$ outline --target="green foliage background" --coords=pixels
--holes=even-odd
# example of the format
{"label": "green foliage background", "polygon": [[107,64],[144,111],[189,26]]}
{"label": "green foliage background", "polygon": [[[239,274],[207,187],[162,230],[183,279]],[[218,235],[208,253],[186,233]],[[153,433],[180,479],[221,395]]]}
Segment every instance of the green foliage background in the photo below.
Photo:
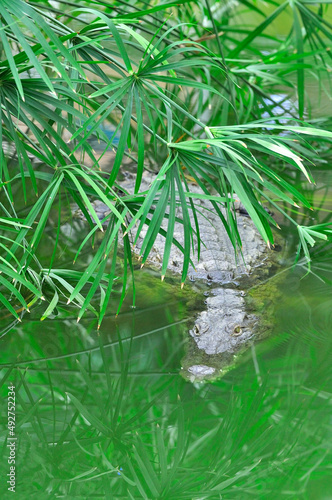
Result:
{"label": "green foliage background", "polygon": [[[240,252],[241,242],[229,192],[238,194],[266,243],[273,244],[274,219],[262,207],[263,200],[286,215],[281,205],[310,207],[305,198],[282,173],[299,171],[310,183],[314,164],[321,163],[320,150],[332,137],[329,131],[302,121],[310,119],[310,108],[306,90],[306,79],[314,74],[320,89],[329,95],[331,27],[326,3],[315,4],[309,0],[260,3],[241,2],[236,8],[231,2],[221,8],[219,3],[181,1],[165,3],[89,1],[81,3],[5,0],[0,4],[0,39],[2,54],[0,73],[1,128],[0,135],[2,146],[0,167],[1,211],[0,301],[17,322],[36,301],[47,298],[47,305],[41,319],[50,316],[57,305],[69,301],[79,307],[78,320],[88,308],[95,311],[101,323],[114,288],[120,232],[124,254],[124,271],[120,276],[123,290],[118,299],[118,312],[125,296],[128,277],[127,268],[133,271],[132,248],[144,226],[148,226],[141,251],[143,263],[147,260],[158,231],[166,237],[161,274],[165,276],[172,243],[183,251],[183,283],[194,251],[199,259],[201,240],[196,217],[197,195],[190,192],[187,176],[194,179],[223,221],[235,252]],[[61,268],[58,247],[65,207],[71,211],[73,204],[82,211],[89,224],[89,232],[75,248],[79,259],[85,245],[93,244],[99,230],[104,233],[90,263]],[[298,257],[302,250],[310,266],[309,247],[330,235],[329,224],[309,227],[300,225],[287,213],[299,232]],[[135,165],[136,181],[134,193],[121,193],[117,182],[124,169],[124,157],[129,157]],[[287,111],[283,102],[275,103],[275,93],[297,88],[297,107]],[[40,251],[45,231],[54,224],[53,253],[46,263]],[[157,175],[148,191],[140,191],[142,175],[145,168],[155,169]],[[113,169],[100,171],[100,162],[110,147],[114,150]],[[96,199],[106,204],[109,214],[100,222],[92,203]],[[175,219],[183,224],[184,246],[173,238]],[[272,32],[276,20],[286,26],[281,38]],[[91,144],[93,137],[99,140],[100,154],[94,151]],[[251,25],[238,23],[242,14],[252,20]],[[100,299],[97,308],[90,302],[96,294]],[[11,151],[16,151],[16,162],[9,160]],[[160,226],[168,218],[167,232]],[[57,222],[51,215],[57,209]],[[113,127],[110,135],[104,127]]]}
{"label": "green foliage background", "polygon": [[[2,359],[0,364],[2,478],[8,473],[7,384],[16,384],[17,498],[202,499],[254,498],[327,499],[331,488],[331,353],[330,246],[316,253],[310,274],[300,281],[310,263],[309,247],[330,237],[330,206],[317,203],[312,186],[316,169],[328,166],[331,138],[329,115],[331,52],[331,18],[328,1],[319,3],[308,0],[224,3],[204,1],[151,2],[103,1],[67,2],[1,0],[0,5],[0,124],[0,282]],[[178,374],[184,347],[181,336],[192,309],[190,289],[178,295],[168,283],[154,288],[150,282],[126,295],[136,263],[132,260],[132,247],[144,225],[148,227],[142,249],[142,262],[147,260],[158,231],[166,237],[161,274],[166,274],[171,244],[180,245],[173,237],[174,221],[184,224],[183,283],[194,251],[199,254],[200,232],[189,216],[199,208],[187,178],[194,179],[224,223],[235,251],[241,252],[231,193],[237,193],[267,244],[273,244],[275,222],[261,203],[282,214],[283,221],[293,227],[298,262],[295,274],[288,274],[275,338],[251,350],[241,365],[213,384],[191,385]],[[311,113],[308,85],[314,78],[326,115],[317,120]],[[137,177],[134,193],[121,191],[121,177],[129,162]],[[142,191],[141,182],[145,168],[157,173],[149,191]],[[81,209],[87,222],[85,234],[72,216],[73,207]],[[104,201],[110,213],[100,222],[93,202]],[[0,482],[2,498],[8,497],[7,483]],[[111,153],[112,171],[102,162]],[[160,227],[164,218],[168,222],[167,232]],[[287,95],[296,94],[291,106]],[[308,220],[309,208],[316,209]],[[70,225],[73,233],[63,231]]]}

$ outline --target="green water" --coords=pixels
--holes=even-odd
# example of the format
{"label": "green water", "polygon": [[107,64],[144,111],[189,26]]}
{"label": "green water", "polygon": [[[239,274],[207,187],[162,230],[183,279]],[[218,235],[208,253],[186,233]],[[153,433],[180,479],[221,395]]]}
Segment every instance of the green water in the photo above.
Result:
{"label": "green water", "polygon": [[[200,499],[280,499],[332,499],[332,363],[332,306],[331,283],[332,278],[331,245],[316,249],[311,275],[301,265],[287,271],[293,260],[283,262],[284,278],[275,305],[276,313],[275,330],[270,338],[249,350],[238,366],[217,382],[192,384],[181,378],[181,360],[185,354],[188,323],[197,312],[197,299],[205,297],[187,287],[181,292],[177,285],[167,284],[161,285],[155,276],[146,271],[138,275],[137,308],[132,311],[130,295],[121,314],[116,319],[112,307],[98,335],[95,318],[84,318],[77,325],[74,312],[61,312],[48,322],[39,322],[37,309],[19,325],[1,339],[2,356],[1,371],[1,447],[1,498],[11,498],[6,481],[9,473],[7,437],[7,387],[14,383],[16,395],[16,493],[19,498]],[[331,174],[322,172],[314,174],[319,183],[311,194],[315,205],[324,203],[319,218],[330,217],[331,200],[319,187],[330,183]],[[287,240],[291,250],[293,235],[289,228]],[[306,219],[309,215],[304,214],[297,217]]]}

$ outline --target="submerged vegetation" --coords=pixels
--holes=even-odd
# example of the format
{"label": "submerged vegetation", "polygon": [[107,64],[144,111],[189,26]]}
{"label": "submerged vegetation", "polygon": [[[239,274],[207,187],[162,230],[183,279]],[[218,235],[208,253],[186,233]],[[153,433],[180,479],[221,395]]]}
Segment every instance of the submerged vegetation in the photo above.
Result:
{"label": "submerged vegetation", "polygon": [[[299,172],[308,183],[314,180],[314,166],[324,162],[323,148],[332,138],[325,120],[311,122],[310,104],[306,91],[307,78],[316,78],[323,99],[329,99],[332,33],[326,4],[307,1],[225,3],[224,7],[211,1],[141,2],[102,1],[68,2],[5,0],[0,3],[0,40],[2,55],[0,73],[1,124],[0,207],[0,301],[17,324],[32,305],[41,299],[47,300],[41,319],[49,318],[57,307],[71,303],[78,307],[78,321],[88,309],[98,315],[100,326],[111,296],[116,295],[118,312],[125,297],[129,275],[134,269],[132,250],[143,228],[148,226],[141,249],[142,264],[147,260],[158,232],[166,238],[161,273],[166,274],[171,245],[176,245],[183,253],[182,283],[186,278],[193,252],[199,257],[201,242],[196,213],[198,198],[210,199],[212,208],[222,219],[235,252],[241,253],[241,243],[233,207],[235,193],[240,199],[267,245],[274,245],[273,231],[278,225],[262,203],[281,213],[298,228],[298,259],[302,254],[310,266],[309,247],[330,236],[329,222],[311,226],[298,224],[292,217],[293,207],[311,208],[310,203],[293,183]],[[76,266],[64,264],[62,256],[68,235],[63,229],[70,213],[77,209],[83,213],[89,228],[72,250]],[[126,192],[121,185],[121,176],[127,167],[136,173],[134,192]],[[142,192],[141,183],[145,168],[156,173],[150,188]],[[174,222],[183,223],[184,246],[174,239]],[[108,214],[100,221],[93,203],[97,199],[108,207]],[[291,107],[276,95],[286,95],[295,88],[298,97]],[[46,259],[42,252],[44,238],[52,241],[53,253]],[[274,23],[280,21],[285,28],[282,39],[274,33]],[[253,15],[250,25],[240,22],[242,13]],[[190,191],[192,181],[200,187],[201,195]],[[101,161],[110,156],[108,169]],[[83,253],[90,244],[89,258]],[[98,139],[98,152],[92,145]],[[161,226],[166,219],[167,230]]]}

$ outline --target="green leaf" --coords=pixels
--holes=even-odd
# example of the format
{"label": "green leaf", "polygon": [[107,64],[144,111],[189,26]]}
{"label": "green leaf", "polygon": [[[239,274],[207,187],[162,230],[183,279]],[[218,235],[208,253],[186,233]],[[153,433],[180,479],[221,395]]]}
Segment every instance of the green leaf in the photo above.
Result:
{"label": "green leaf", "polygon": [[90,424],[92,426],[98,431],[102,433],[102,434],[106,436],[110,436],[110,429],[105,425],[84,406],[75,396],[70,393],[67,392],[66,394],[71,401],[77,409],[78,411]]}

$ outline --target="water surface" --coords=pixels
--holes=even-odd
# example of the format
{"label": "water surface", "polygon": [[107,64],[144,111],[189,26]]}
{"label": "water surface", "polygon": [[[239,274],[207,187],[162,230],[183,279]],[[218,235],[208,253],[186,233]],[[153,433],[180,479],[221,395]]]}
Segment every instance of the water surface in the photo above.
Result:
{"label": "water surface", "polygon": [[[146,271],[138,280],[138,307],[132,311],[130,295],[121,314],[116,319],[112,307],[98,334],[96,318],[84,317],[78,325],[74,311],[60,312],[51,320],[40,322],[37,309],[19,325],[1,339],[2,423],[5,430],[6,398],[8,382],[16,386],[17,488],[19,498],[76,498],[147,499],[264,498],[331,499],[332,395],[332,306],[331,283],[332,276],[331,245],[316,248],[311,274],[302,265],[292,268],[293,256],[283,263],[283,278],[275,304],[276,316],[274,334],[267,340],[251,348],[236,367],[219,380],[210,384],[186,382],[181,376],[181,359],[185,354],[188,323],[197,312],[199,292],[192,293],[189,287],[182,293],[176,283],[161,285],[156,276]],[[324,204],[319,218],[330,216],[331,200],[318,186],[329,184],[330,174],[322,172],[316,175],[318,190],[313,196],[314,204]],[[3,451],[1,469],[4,477],[8,472],[6,440],[7,432],[0,434]],[[1,481],[2,498],[9,498],[6,483]],[[292,245],[292,232],[288,229],[288,245]],[[297,215],[305,220],[309,214]]]}

